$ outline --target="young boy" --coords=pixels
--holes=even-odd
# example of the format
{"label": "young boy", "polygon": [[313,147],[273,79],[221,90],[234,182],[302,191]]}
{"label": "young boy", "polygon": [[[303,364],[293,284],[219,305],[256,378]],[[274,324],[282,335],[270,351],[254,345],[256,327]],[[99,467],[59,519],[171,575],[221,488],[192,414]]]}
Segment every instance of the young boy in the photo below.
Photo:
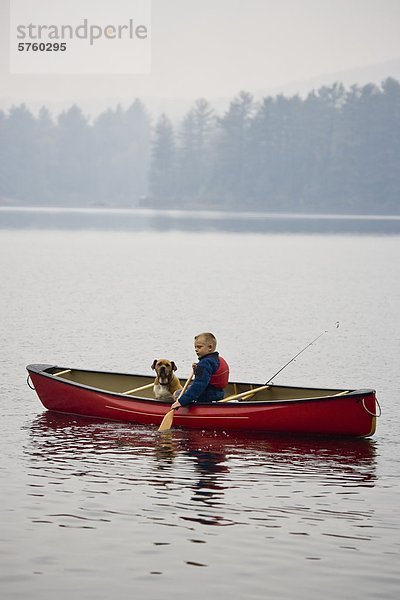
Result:
{"label": "young boy", "polygon": [[224,397],[224,389],[228,383],[229,375],[229,366],[216,350],[217,342],[215,337],[212,333],[207,332],[195,335],[194,342],[195,351],[199,359],[198,363],[193,365],[195,377],[194,381],[184,394],[179,397],[179,390],[174,395],[176,399],[171,408],[175,409],[193,403],[208,403],[220,400]]}

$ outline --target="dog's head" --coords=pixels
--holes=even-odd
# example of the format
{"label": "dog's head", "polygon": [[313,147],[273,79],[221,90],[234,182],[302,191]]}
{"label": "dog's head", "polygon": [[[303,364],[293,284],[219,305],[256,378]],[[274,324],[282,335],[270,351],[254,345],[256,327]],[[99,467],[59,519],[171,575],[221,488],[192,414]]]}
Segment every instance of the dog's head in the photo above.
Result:
{"label": "dog's head", "polygon": [[169,383],[171,379],[174,372],[177,368],[174,362],[167,359],[155,359],[151,367],[152,369],[156,371],[158,379],[160,384],[165,385]]}

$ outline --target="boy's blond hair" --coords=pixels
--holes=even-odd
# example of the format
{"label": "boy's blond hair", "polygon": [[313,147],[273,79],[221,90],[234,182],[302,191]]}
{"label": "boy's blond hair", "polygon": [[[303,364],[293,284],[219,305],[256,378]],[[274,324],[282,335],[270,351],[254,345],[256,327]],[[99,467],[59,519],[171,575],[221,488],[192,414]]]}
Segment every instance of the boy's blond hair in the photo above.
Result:
{"label": "boy's blond hair", "polygon": [[195,342],[199,338],[204,338],[205,342],[211,345],[213,349],[213,351],[215,351],[217,344],[217,340],[213,333],[209,332],[202,332],[204,333],[197,334],[194,338]]}

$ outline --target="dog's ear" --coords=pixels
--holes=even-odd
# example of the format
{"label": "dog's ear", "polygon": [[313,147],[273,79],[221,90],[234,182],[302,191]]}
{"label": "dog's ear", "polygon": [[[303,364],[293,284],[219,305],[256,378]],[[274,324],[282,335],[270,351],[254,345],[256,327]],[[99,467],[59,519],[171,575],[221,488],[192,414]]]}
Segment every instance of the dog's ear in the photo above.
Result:
{"label": "dog's ear", "polygon": [[174,372],[175,371],[177,370],[177,367],[174,361],[171,361],[171,365]]}
{"label": "dog's ear", "polygon": [[151,370],[152,369],[154,370],[156,366],[157,362],[157,359],[155,359],[151,366]]}

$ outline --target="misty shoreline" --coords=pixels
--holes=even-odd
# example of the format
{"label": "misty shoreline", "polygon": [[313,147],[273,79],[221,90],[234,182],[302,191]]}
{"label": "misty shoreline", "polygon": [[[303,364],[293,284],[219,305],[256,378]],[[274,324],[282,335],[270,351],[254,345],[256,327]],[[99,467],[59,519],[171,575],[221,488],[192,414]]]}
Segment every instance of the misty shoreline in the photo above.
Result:
{"label": "misty shoreline", "polygon": [[39,207],[4,207],[0,208],[0,231],[20,231],[27,232],[34,231],[95,232],[143,234],[150,233],[177,233],[246,234],[361,235],[400,235],[400,215],[334,214],[271,212],[191,210],[139,208]]}
{"label": "misty shoreline", "polygon": [[160,215],[172,218],[188,218],[193,219],[200,218],[222,220],[228,218],[249,219],[295,219],[312,220],[316,219],[327,220],[335,219],[344,220],[400,220],[400,215],[379,213],[339,213],[331,212],[327,213],[307,212],[274,211],[224,210],[216,209],[198,210],[166,208],[122,207],[100,206],[73,207],[69,206],[25,205],[0,205],[0,212],[27,212],[50,213],[102,214],[126,214],[140,216],[156,216]]}

